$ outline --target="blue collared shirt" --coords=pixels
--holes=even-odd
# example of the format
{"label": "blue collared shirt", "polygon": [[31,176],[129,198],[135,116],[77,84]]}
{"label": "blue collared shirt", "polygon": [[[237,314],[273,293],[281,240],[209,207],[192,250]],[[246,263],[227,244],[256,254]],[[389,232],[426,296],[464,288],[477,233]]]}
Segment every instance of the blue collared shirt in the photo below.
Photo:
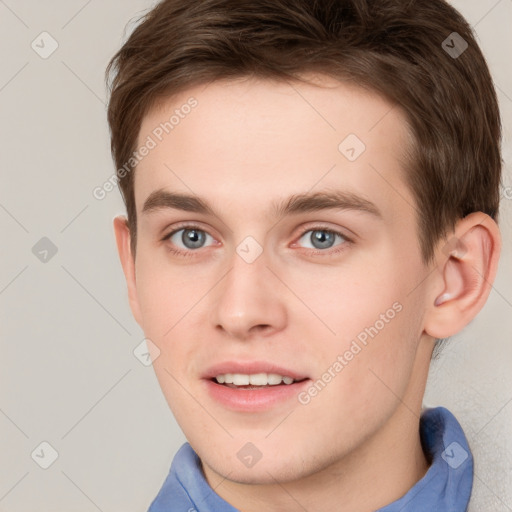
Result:
{"label": "blue collared shirt", "polygon": [[[424,452],[431,463],[427,473],[400,499],[375,512],[465,512],[468,506],[473,482],[473,459],[466,438],[460,425],[454,416],[445,408],[440,407],[426,410],[422,413],[420,423],[420,436]],[[240,512],[219,496],[209,485],[203,475],[199,458],[188,443],[184,443],[175,455],[168,475],[161,489],[151,505],[148,512]]]}

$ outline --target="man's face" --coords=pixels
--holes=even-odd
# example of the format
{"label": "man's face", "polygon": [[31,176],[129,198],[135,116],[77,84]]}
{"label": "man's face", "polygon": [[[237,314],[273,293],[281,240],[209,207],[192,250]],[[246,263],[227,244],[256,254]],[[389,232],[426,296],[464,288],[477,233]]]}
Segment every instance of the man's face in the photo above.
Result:
{"label": "man's face", "polygon": [[[209,470],[239,482],[285,481],[309,475],[359,451],[380,437],[386,439],[399,423],[418,420],[408,409],[419,408],[431,350],[422,349],[425,291],[421,282],[426,273],[420,254],[413,197],[404,182],[404,154],[409,138],[404,116],[379,96],[326,79],[323,86],[248,80],[214,83],[186,91],[155,108],[144,118],[138,142],[139,147],[152,139],[156,144],[135,169],[135,193],[137,213],[136,298],[134,313],[146,335],[160,352],[153,365],[165,396],[184,433]],[[231,380],[228,374],[238,374],[231,385],[217,383],[215,378]],[[167,135],[161,125],[174,116],[172,127]],[[193,96],[193,108],[182,107]]]}

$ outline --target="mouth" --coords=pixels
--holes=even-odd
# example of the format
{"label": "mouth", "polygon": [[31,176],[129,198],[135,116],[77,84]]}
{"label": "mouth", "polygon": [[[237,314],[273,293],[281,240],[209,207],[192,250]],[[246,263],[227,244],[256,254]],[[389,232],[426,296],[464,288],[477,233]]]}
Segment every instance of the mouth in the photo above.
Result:
{"label": "mouth", "polygon": [[254,362],[250,363],[231,363],[219,364],[211,368],[204,377],[208,394],[216,403],[228,409],[241,412],[255,412],[268,410],[287,401],[291,401],[295,399],[298,405],[298,394],[307,386],[311,379],[300,373],[271,364]]}
{"label": "mouth", "polygon": [[220,374],[210,380],[216,383],[234,389],[239,389],[252,390],[284,385],[289,386],[295,383],[304,381],[307,378],[295,379],[291,376],[274,373],[256,373],[252,374],[230,373],[223,374]]}

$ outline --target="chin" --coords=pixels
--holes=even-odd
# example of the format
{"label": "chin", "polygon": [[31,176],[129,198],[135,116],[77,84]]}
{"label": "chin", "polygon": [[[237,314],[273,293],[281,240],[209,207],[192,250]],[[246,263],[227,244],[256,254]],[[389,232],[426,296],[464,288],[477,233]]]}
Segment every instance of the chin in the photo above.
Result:
{"label": "chin", "polygon": [[299,479],[304,476],[296,470],[287,469],[276,467],[273,463],[270,467],[250,468],[243,470],[238,469],[234,470],[231,468],[227,467],[225,472],[220,473],[223,477],[229,480],[240,484],[261,485],[270,485],[278,483],[285,483]]}
{"label": "chin", "polygon": [[210,457],[202,458],[201,456],[202,465],[207,464],[211,470],[222,477],[234,482],[242,484],[264,485],[269,484],[284,483],[296,480],[315,472],[318,468],[311,468],[311,472],[307,470],[303,459],[298,460],[292,455],[281,455],[279,459],[276,457],[266,459],[263,457],[251,467],[244,467],[238,458],[220,459]]}

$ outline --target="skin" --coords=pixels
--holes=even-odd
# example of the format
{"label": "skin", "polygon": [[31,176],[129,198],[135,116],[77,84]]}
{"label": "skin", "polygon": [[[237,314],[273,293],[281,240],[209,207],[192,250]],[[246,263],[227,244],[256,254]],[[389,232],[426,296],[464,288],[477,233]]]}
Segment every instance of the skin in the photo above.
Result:
{"label": "skin", "polygon": [[[166,99],[145,116],[139,133],[139,145],[193,95],[199,103],[136,167],[135,192],[138,224],[136,258],[130,253],[130,236],[124,217],[115,218],[114,225],[133,315],[155,347],[154,369],[170,407],[201,462],[206,479],[219,495],[243,512],[267,511],[371,511],[391,503],[407,492],[429,469],[418,435],[421,406],[435,337],[448,337],[463,328],[485,304],[496,269],[500,246],[499,231],[493,220],[478,211],[457,223],[448,253],[445,240],[440,240],[432,264],[424,264],[419,245],[414,198],[404,182],[405,152],[411,139],[403,112],[372,92],[316,76],[307,83],[286,83],[252,79],[214,82]],[[297,398],[262,412],[237,412],[226,409],[207,394],[201,377],[209,366],[225,360],[274,362],[318,380],[349,347],[355,338],[397,303],[402,308],[324,388],[304,406]],[[276,216],[270,206],[295,194],[336,191],[348,192],[374,204],[380,215],[356,209],[333,208]],[[167,208],[141,211],[150,193],[161,189],[199,197],[213,208],[214,215]],[[184,247],[180,233],[165,241],[164,236],[183,227],[182,223],[192,223],[209,235],[201,249]],[[367,149],[351,163],[337,147],[350,134],[356,134]],[[235,248],[250,235],[264,251],[250,264],[238,255]],[[263,456],[253,467],[245,467],[236,454],[247,442],[252,442]],[[308,229],[325,236],[325,229],[339,232],[330,248],[314,248]]]}

